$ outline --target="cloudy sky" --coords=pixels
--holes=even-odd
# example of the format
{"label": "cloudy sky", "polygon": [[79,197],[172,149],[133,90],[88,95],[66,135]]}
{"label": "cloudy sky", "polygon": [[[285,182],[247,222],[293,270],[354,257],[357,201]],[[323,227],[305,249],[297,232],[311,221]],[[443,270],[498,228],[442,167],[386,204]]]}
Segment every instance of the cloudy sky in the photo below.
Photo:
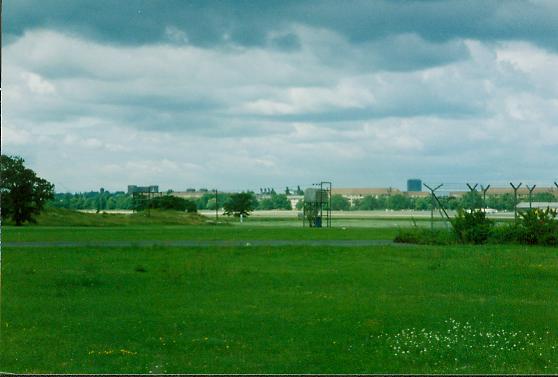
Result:
{"label": "cloudy sky", "polygon": [[558,176],[558,0],[512,1],[343,1],[79,0],[7,0],[3,1],[2,79],[2,153],[20,155],[43,177],[56,184],[56,191],[124,190],[128,184],[159,184],[162,189],[183,190],[192,186],[235,190],[306,185],[322,180],[332,180],[335,187],[404,187],[407,178],[421,178],[428,183],[463,184],[468,181],[502,186],[513,181],[550,186]]}

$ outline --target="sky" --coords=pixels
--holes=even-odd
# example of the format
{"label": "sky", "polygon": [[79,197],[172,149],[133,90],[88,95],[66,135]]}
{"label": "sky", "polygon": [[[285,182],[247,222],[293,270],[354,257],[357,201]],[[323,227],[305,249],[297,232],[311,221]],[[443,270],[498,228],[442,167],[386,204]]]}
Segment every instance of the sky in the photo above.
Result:
{"label": "sky", "polygon": [[196,188],[238,190],[308,186],[321,180],[332,181],[334,187],[405,187],[407,178],[421,178],[425,183],[464,186],[466,182],[505,187],[510,182],[551,186],[558,176],[558,0],[465,1],[418,0],[414,1],[329,1],[101,0],[4,0],[2,12],[2,154],[20,155],[37,174],[55,184],[57,193],[106,189],[111,191],[126,190],[127,185],[159,185],[161,190]]}

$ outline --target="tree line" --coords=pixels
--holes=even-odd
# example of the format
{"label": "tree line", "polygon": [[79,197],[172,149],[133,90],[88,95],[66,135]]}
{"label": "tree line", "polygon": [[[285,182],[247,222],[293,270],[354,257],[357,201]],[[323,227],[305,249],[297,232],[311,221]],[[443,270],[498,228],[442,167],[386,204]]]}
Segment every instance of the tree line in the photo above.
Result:
{"label": "tree line", "polygon": [[[134,204],[132,196],[121,191],[111,192],[101,190],[79,193],[57,193],[48,204],[56,208],[102,210],[125,209],[129,210],[138,209],[138,204]],[[332,210],[430,210],[432,205],[431,197],[411,197],[401,194],[374,196],[366,196],[351,203],[348,199],[337,194],[331,197]],[[469,192],[460,197],[440,197],[439,199],[446,209],[454,210],[486,207],[502,211],[513,211],[515,203],[513,194],[508,193],[501,195],[488,195],[485,204],[481,194],[477,192]],[[253,206],[255,210],[293,209],[291,203],[286,194],[280,194],[272,193],[258,199],[253,192],[249,192],[253,197]],[[194,205],[197,210],[215,210],[216,202],[220,203],[218,208],[223,208],[224,204],[230,199],[231,194],[225,193],[218,193],[217,202],[214,193],[208,192],[196,199],[186,199]],[[553,202],[558,200],[552,193],[535,193],[532,197],[533,202]],[[301,201],[297,204],[296,209],[302,209],[303,202]],[[527,196],[520,196],[518,200],[527,200]]]}
{"label": "tree line", "polygon": [[[432,207],[432,200],[430,196],[424,197],[411,197],[406,195],[400,194],[376,196],[366,196],[360,199],[355,199],[352,203],[346,198],[341,195],[336,194],[331,196],[331,204],[332,210],[343,210],[347,211],[356,210],[430,210]],[[454,210],[478,208],[489,208],[501,211],[514,211],[515,201],[513,194],[508,193],[501,195],[488,195],[485,203],[481,194],[477,192],[469,192],[459,197],[451,196],[439,197],[441,204],[447,209]],[[558,200],[552,193],[535,193],[532,197],[532,202],[554,202]],[[528,200],[528,195],[518,197],[518,201],[524,201]],[[299,203],[296,208],[301,209],[303,204]]]}
{"label": "tree line", "polygon": [[[101,190],[78,193],[55,193],[53,199],[47,204],[53,207],[77,210],[100,210],[98,211],[119,209],[128,210],[135,210],[140,209],[145,206],[141,199],[134,201],[133,196],[121,191],[113,192]],[[253,192],[248,193],[253,197],[253,209],[262,210],[267,210],[278,209],[291,210],[292,206],[286,194],[280,194],[272,193],[258,200]],[[217,200],[214,193],[207,192],[197,199],[183,199],[193,204],[197,210],[215,210],[216,202],[221,209],[230,199],[232,194],[226,193],[218,193]],[[172,193],[164,194],[159,197],[172,197]],[[158,202],[159,198],[154,201]]]}

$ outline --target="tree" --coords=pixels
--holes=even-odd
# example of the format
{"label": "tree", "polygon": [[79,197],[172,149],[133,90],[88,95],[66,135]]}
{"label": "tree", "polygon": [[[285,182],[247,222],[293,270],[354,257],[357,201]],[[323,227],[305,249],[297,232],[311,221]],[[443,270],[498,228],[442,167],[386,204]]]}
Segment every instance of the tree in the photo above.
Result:
{"label": "tree", "polygon": [[475,209],[482,208],[484,205],[482,197],[477,191],[472,191],[464,194],[461,199],[461,204],[462,208],[467,209]]}
{"label": "tree", "polygon": [[272,196],[273,206],[274,209],[282,209],[289,210],[293,209],[291,203],[286,194],[277,194],[279,195],[274,195]]}
{"label": "tree", "polygon": [[406,196],[399,194],[394,194],[396,195],[389,196],[387,201],[388,205],[388,208],[394,210],[400,210],[410,208],[410,199]]}
{"label": "tree", "polygon": [[349,200],[342,196],[343,195],[336,194],[331,196],[331,204],[332,210],[349,210],[351,205]]}
{"label": "tree", "polygon": [[379,204],[377,199],[374,197],[370,195],[368,195],[358,201],[356,206],[358,210],[374,210],[379,208]]}
{"label": "tree", "polygon": [[232,194],[229,199],[224,205],[224,214],[228,216],[233,215],[236,217],[240,217],[240,215],[249,216],[249,213],[255,209],[257,205],[257,201],[255,197],[252,193],[238,193],[236,194]]}
{"label": "tree", "polygon": [[161,196],[150,199],[147,205],[149,208],[158,209],[171,210],[186,211],[190,213],[194,213],[197,212],[197,206],[193,201],[178,197],[170,195]]}
{"label": "tree", "polygon": [[2,217],[9,217],[19,226],[26,222],[34,222],[33,216],[40,213],[45,206],[46,202],[54,198],[54,185],[42,178],[38,177],[34,171],[24,166],[24,161],[21,157],[0,155],[0,174],[1,178],[0,189],[2,208]]}

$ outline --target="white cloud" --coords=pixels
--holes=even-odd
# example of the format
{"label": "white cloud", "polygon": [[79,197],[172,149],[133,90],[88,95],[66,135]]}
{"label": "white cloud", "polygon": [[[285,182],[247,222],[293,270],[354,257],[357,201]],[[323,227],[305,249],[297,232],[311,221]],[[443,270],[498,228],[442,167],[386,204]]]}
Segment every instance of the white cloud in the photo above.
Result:
{"label": "white cloud", "polygon": [[[43,176],[75,191],[93,188],[122,189],[128,184],[160,184],[162,188],[213,187],[241,189],[258,186],[304,184],[327,177],[342,185],[402,185],[409,176],[435,177],[434,173],[461,180],[472,172],[489,179],[492,171],[510,179],[539,173],[536,163],[558,164],[555,149],[558,145],[558,96],[557,55],[525,43],[485,43],[473,40],[446,42],[439,47],[463,57],[433,67],[420,65],[414,69],[389,69],[387,60],[381,61],[374,57],[388,51],[391,42],[402,48],[414,44],[433,53],[438,45],[407,34],[363,44],[352,43],[330,31],[296,27],[286,30],[297,35],[301,49],[287,52],[275,49],[235,47],[205,48],[191,46],[179,29],[168,28],[167,37],[184,43],[123,47],[93,42],[46,30],[30,32],[5,47],[2,143],[3,150],[27,156]],[[524,151],[525,160],[512,156],[517,150]],[[412,60],[406,51],[399,59]]]}
{"label": "white cloud", "polygon": [[22,76],[29,90],[33,93],[41,95],[47,94],[51,94],[55,92],[55,86],[49,82],[38,75],[30,72],[24,72]]}

